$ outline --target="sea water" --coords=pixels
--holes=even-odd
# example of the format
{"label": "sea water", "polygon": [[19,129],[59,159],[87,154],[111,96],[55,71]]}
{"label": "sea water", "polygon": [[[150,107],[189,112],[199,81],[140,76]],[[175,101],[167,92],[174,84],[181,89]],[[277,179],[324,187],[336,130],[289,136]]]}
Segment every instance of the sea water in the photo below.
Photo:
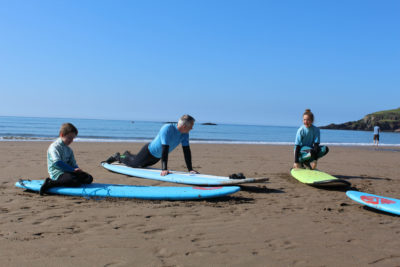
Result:
{"label": "sea water", "polygon": [[[152,140],[157,134],[159,130],[165,122],[134,121],[124,120],[77,119],[75,118],[52,118],[20,117],[0,116],[0,141],[50,141],[57,138],[60,127],[62,123],[69,122],[73,124],[78,128],[79,134],[75,141],[98,142],[147,142]],[[271,126],[249,125],[222,124],[212,125],[203,125],[197,122],[190,134],[190,139],[191,143],[213,143],[252,144],[293,145],[297,129],[302,125],[296,126]],[[321,129],[321,144],[332,145],[355,146],[367,146],[372,145],[373,131],[327,130]],[[400,133],[382,132],[380,136],[380,145],[387,146],[400,146]]]}

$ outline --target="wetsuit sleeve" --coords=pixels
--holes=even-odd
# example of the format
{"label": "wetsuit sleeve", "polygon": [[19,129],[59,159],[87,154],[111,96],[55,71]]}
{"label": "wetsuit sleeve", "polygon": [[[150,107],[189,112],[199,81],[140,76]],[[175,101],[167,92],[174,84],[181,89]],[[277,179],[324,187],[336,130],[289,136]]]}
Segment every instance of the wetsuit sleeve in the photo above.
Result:
{"label": "wetsuit sleeve", "polygon": [[320,129],[316,127],[315,128],[315,134],[314,143],[318,143],[318,145],[321,141],[320,140]]}
{"label": "wetsuit sleeve", "polygon": [[319,152],[320,152],[320,148],[319,143],[315,143],[314,142],[313,147],[310,152],[311,153],[311,157],[315,160],[317,160]]}
{"label": "wetsuit sleeve", "polygon": [[76,162],[74,155],[74,153],[72,153],[70,161],[71,161],[71,166],[75,168],[79,168]]}
{"label": "wetsuit sleeve", "polygon": [[162,155],[161,160],[162,166],[162,170],[168,170],[167,163],[168,165],[168,157],[169,149],[169,145],[162,145]]}
{"label": "wetsuit sleeve", "polygon": [[319,143],[314,143],[314,147],[313,147],[316,152],[319,152],[320,148],[320,147]]}
{"label": "wetsuit sleeve", "polygon": [[189,134],[182,134],[182,142],[181,140],[182,147],[190,146],[189,145]]}
{"label": "wetsuit sleeve", "polygon": [[312,158],[316,160],[320,151],[320,145],[319,147],[320,141],[320,130],[319,128],[314,126],[315,132],[315,137],[313,143],[313,147],[311,151],[311,154]]}
{"label": "wetsuit sleeve", "polygon": [[189,172],[193,170],[192,166],[192,162],[190,146],[183,146],[183,151],[186,164],[187,168]]}
{"label": "wetsuit sleeve", "polygon": [[295,143],[296,146],[301,146],[302,144],[302,128],[299,128],[296,134]]}
{"label": "wetsuit sleeve", "polygon": [[299,163],[299,158],[301,147],[298,145],[296,145],[295,148],[294,157],[295,155],[295,163]]}
{"label": "wetsuit sleeve", "polygon": [[60,160],[59,160],[54,163],[54,164],[57,168],[65,172],[74,172],[75,168],[71,166]]}

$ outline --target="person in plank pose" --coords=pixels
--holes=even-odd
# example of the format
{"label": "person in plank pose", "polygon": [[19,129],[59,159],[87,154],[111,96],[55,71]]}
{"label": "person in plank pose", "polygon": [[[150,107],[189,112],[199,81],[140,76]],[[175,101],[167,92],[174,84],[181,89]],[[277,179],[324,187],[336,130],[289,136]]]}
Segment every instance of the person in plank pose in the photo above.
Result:
{"label": "person in plank pose", "polygon": [[193,128],[195,120],[191,115],[183,115],[179,120],[177,124],[166,124],[162,126],[158,134],[153,141],[144,145],[138,154],[134,155],[127,151],[125,151],[122,155],[118,152],[106,160],[107,163],[119,162],[134,168],[144,168],[155,164],[161,160],[162,169],[161,176],[169,175],[168,164],[168,154],[171,152],[181,143],[182,147],[187,168],[190,173],[199,173],[192,169],[192,163],[191,152],[189,144],[189,133]]}
{"label": "person in plank pose", "polygon": [[314,115],[310,109],[306,109],[303,115],[303,124],[298,130],[296,135],[295,144],[294,154],[295,158],[293,168],[300,168],[304,165],[310,169],[316,169],[318,159],[326,155],[329,151],[328,146],[320,146],[320,129],[313,125],[314,119]]}

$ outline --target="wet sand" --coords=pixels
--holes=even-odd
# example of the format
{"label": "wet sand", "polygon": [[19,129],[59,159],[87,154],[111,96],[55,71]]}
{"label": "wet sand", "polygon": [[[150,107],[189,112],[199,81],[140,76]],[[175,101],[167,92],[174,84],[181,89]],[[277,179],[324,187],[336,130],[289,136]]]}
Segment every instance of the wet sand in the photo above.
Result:
{"label": "wet sand", "polygon": [[[242,172],[248,177],[270,177],[269,182],[243,186],[241,191],[225,198],[193,201],[157,201],[118,199],[89,199],[78,197],[49,195],[43,196],[14,187],[17,179],[42,179],[47,177],[46,152],[49,142],[0,142],[0,189],[0,260],[3,266],[272,266],[400,266],[400,217],[365,208],[346,197],[345,190],[324,190],[302,184],[292,178],[289,173],[293,163],[293,148],[289,146],[191,144],[194,169],[203,173],[226,176],[233,173]],[[319,162],[318,168],[352,183],[353,189],[389,197],[400,198],[400,152],[398,148],[348,147],[332,146],[328,155]],[[173,184],[130,177],[109,172],[100,166],[100,162],[115,152],[129,150],[133,153],[139,150],[142,144],[130,143],[78,143],[71,144],[80,167],[94,176],[96,182],[138,185],[177,186]],[[169,157],[169,169],[185,171],[184,157],[181,148],[177,148]]]}

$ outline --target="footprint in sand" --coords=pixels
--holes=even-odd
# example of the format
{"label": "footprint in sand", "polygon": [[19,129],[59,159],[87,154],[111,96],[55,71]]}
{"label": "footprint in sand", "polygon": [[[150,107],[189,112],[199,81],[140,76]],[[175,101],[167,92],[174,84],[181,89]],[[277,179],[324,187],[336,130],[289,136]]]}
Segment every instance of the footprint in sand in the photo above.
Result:
{"label": "footprint in sand", "polygon": [[176,255],[178,254],[170,251],[166,248],[161,248],[157,250],[156,255],[161,258],[168,258]]}
{"label": "footprint in sand", "polygon": [[151,234],[161,232],[166,230],[161,228],[155,228],[157,229],[147,230],[142,233],[147,234]]}
{"label": "footprint in sand", "polygon": [[391,256],[381,258],[371,262],[369,262],[370,265],[379,263],[379,265],[384,266],[398,266],[398,263],[400,256],[394,255],[389,255]]}
{"label": "footprint in sand", "polygon": [[6,208],[0,208],[0,213],[7,213],[10,211]]}
{"label": "footprint in sand", "polygon": [[122,266],[126,266],[126,262],[120,261],[122,262],[113,262],[107,263],[103,266],[106,267],[115,267]]}
{"label": "footprint in sand", "polygon": [[266,243],[268,243],[268,247],[272,249],[273,250],[281,249],[282,248],[286,250],[293,249],[297,247],[297,244],[294,243],[288,240],[267,240],[263,242]]}

